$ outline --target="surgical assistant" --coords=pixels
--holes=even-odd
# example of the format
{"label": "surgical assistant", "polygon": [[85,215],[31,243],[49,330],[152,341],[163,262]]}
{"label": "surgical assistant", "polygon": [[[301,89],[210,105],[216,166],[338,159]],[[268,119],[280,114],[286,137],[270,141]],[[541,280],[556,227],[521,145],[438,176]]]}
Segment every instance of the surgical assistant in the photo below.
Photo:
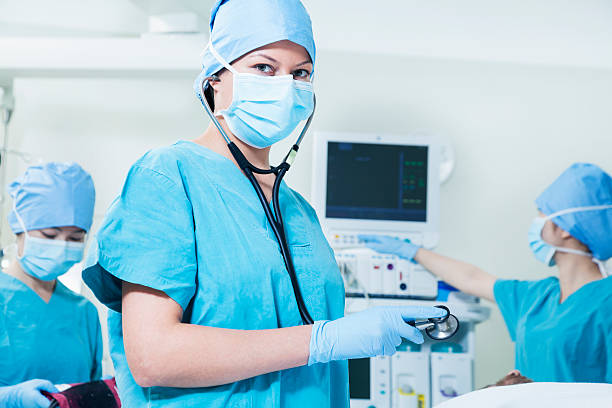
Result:
{"label": "surgical assistant", "polygon": [[362,236],[367,245],[376,251],[392,253],[419,263],[432,272],[464,292],[495,301],[500,309],[512,339],[516,344],[516,368],[524,375],[538,382],[591,382],[612,383],[612,280],[604,263],[612,256],[612,177],[594,164],[578,163],[568,168],[537,198],[536,203],[540,215],[534,219],[528,233],[528,243],[536,258],[548,266],[558,266],[560,276],[532,281],[504,280],[498,278],[474,266],[439,255],[410,243],[383,236]]}
{"label": "surgical assistant", "polygon": [[80,295],[71,291],[56,279],[83,259],[85,234],[91,227],[95,197],[94,185],[90,175],[77,164],[53,162],[31,167],[8,187],[14,202],[9,217],[10,227],[17,236],[17,257],[6,270],[0,273],[0,368],[0,406],[9,408],[48,406],[49,402],[39,391],[55,391],[53,384],[85,382],[101,378],[102,338],[97,311],[93,304]]}
{"label": "surgical assistant", "polygon": [[[310,204],[284,183],[279,183],[275,220],[282,216],[282,230],[307,314],[298,310],[295,287],[277,235],[265,213],[252,180],[248,180],[230,149],[237,149],[250,166],[270,170],[269,147],[287,137],[314,113],[313,79],[316,55],[310,19],[300,0],[217,0],[211,14],[211,37],[203,56],[203,69],[195,84],[196,96],[214,112],[215,120],[200,137],[148,152],[131,167],[121,194],[113,203],[97,235],[83,277],[98,299],[112,309],[109,315],[110,343],[120,397],[124,407],[269,407],[349,407],[347,359],[394,353],[402,338],[422,343],[422,333],[405,322],[424,318],[443,317],[448,313],[440,309],[423,307],[378,307],[344,317],[344,288],[336,262]],[[278,173],[254,173],[267,203],[274,197],[273,187]],[[303,324],[309,314],[315,324]]]}

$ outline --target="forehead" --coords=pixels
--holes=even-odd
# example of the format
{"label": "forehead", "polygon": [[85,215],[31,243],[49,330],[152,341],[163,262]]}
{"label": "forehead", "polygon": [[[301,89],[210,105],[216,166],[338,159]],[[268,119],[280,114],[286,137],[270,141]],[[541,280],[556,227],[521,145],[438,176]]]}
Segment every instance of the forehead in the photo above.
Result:
{"label": "forehead", "polygon": [[311,58],[307,50],[302,46],[288,40],[281,40],[258,48],[246,54],[241,58],[254,57],[265,55],[270,56],[276,59],[283,59],[296,60],[296,62],[301,63],[305,61],[312,62]]}
{"label": "forehead", "polygon": [[60,227],[43,228],[37,231],[54,231],[66,233],[85,233],[85,231],[81,228],[74,226],[64,226]]}

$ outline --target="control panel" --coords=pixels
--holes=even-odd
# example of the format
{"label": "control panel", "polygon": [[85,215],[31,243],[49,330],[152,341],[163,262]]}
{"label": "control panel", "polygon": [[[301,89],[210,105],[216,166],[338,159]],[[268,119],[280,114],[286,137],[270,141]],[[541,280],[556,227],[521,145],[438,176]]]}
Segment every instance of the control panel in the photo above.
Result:
{"label": "control panel", "polygon": [[447,400],[472,391],[472,357],[466,352],[448,352],[442,353],[429,350],[410,349],[417,345],[408,345],[404,342],[393,356],[385,356],[368,359],[349,360],[349,384],[351,403],[351,408],[430,408]]}
{"label": "control panel", "polygon": [[391,393],[391,362],[388,357],[380,356],[380,357],[349,360],[349,385],[351,401],[351,408],[365,408],[388,407],[388,403]]}
{"label": "control panel", "polygon": [[465,373],[472,373],[472,359],[466,355],[461,353],[431,352],[431,374],[432,402],[433,406],[437,405],[448,400],[471,391],[473,387],[472,376]]}
{"label": "control panel", "polygon": [[[358,238],[359,234],[352,231],[332,231],[326,234],[330,245],[335,249],[341,249],[362,248],[366,245]],[[384,235],[391,236],[403,240],[407,239],[416,245],[419,245],[429,249],[434,247],[438,239],[437,234],[429,233],[430,234],[414,233],[384,233]],[[364,230],[363,234],[368,234]],[[380,234],[380,231],[375,233]]]}
{"label": "control panel", "polygon": [[[409,352],[405,349],[401,349],[391,358],[392,370],[392,406],[399,408],[424,408],[428,406],[430,400],[430,389],[429,385],[430,371],[429,357],[428,353],[420,352]],[[404,343],[401,347],[405,347]]]}
{"label": "control panel", "polygon": [[336,251],[336,259],[343,277],[347,296],[353,297],[412,299],[436,299],[438,292],[438,283],[434,275],[418,265],[391,255],[382,255],[366,249]]}

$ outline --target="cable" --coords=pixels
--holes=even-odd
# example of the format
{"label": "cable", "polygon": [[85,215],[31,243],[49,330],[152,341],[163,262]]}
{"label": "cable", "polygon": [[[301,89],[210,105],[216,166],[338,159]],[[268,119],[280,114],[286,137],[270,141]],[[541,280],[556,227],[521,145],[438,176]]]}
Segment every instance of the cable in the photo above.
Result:
{"label": "cable", "polygon": [[[313,324],[314,320],[308,311],[300,288],[284,228],[279,200],[280,185],[285,174],[295,159],[300,143],[307,131],[314,116],[314,109],[303,128],[298,139],[285,157],[282,163],[275,167],[271,166],[270,169],[260,169],[251,164],[240,150],[227,135],[215,116],[205,97],[209,79],[208,78],[201,82],[201,93],[200,100],[212,122],[225,140],[230,151],[236,162],[254,188],[260,202],[278,243],[281,254],[291,282],[299,313],[304,324]],[[272,205],[274,209],[274,214],[261,187],[256,179],[255,174],[275,174],[276,178],[272,190]]]}

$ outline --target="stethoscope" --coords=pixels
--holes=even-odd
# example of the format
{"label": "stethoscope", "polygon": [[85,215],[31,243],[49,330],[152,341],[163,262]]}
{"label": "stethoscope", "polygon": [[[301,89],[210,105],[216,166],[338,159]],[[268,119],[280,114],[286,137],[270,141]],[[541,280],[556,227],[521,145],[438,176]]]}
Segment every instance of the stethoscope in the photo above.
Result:
{"label": "stethoscope", "polygon": [[[268,169],[260,169],[251,164],[236,145],[228,136],[211,109],[205,97],[205,89],[209,84],[208,78],[201,83],[201,102],[211,120],[226,142],[231,153],[238,165],[254,188],[265,213],[267,219],[279,244],[282,257],[290,278],[299,312],[304,324],[313,324],[314,322],[307,309],[301,291],[286,237],[279,201],[279,192],[282,179],[294,161],[302,141],[313,119],[315,108],[307,120],[297,140],[283,160],[278,166],[272,166]],[[447,310],[447,315],[441,318],[431,318],[425,321],[406,322],[420,330],[424,330],[429,337],[436,340],[442,340],[450,338],[457,332],[459,325],[457,318],[451,314],[448,308],[444,306],[435,306]],[[275,174],[276,178],[273,185],[272,196],[273,213],[260,185],[255,178],[255,174]],[[316,108],[316,97],[314,104]]]}
{"label": "stethoscope", "polygon": [[426,320],[412,321],[407,323],[410,325],[426,333],[432,340],[448,340],[456,334],[460,326],[458,318],[451,313],[447,306],[438,305],[434,307],[445,310],[447,312],[446,316],[438,318],[430,318]]}
{"label": "stethoscope", "polygon": [[[314,322],[308,311],[303,298],[287,240],[279,202],[279,192],[282,179],[293,163],[299,149],[300,144],[309,128],[314,115],[314,111],[307,120],[297,140],[283,160],[278,166],[272,166],[268,169],[260,169],[251,164],[236,145],[230,139],[220,124],[206,100],[205,90],[209,83],[208,77],[201,83],[201,102],[211,120],[226,142],[231,153],[238,165],[254,188],[265,213],[267,219],[279,244],[282,257],[290,278],[300,315],[304,324],[313,324]],[[255,178],[255,174],[275,174],[276,178],[272,190],[272,199],[273,213],[260,185]]]}

